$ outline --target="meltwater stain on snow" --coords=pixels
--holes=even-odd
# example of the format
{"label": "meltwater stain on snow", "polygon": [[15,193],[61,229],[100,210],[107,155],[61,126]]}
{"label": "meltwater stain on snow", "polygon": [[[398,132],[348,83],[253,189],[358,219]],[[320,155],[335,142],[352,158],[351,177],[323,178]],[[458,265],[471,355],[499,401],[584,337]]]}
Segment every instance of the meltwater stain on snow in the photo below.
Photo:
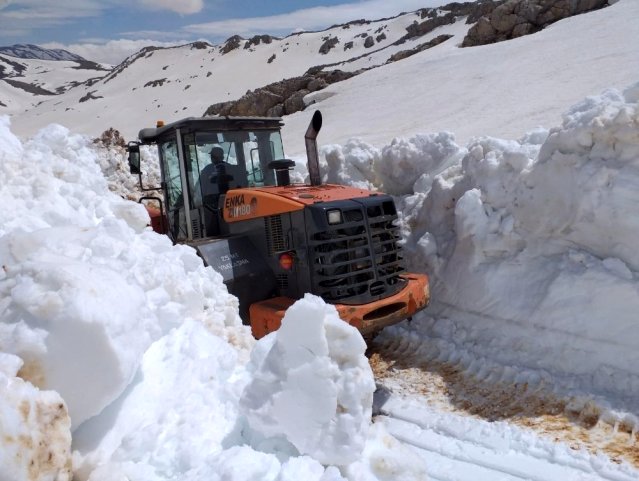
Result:
{"label": "meltwater stain on snow", "polygon": [[7,480],[22,479],[32,481],[44,480],[61,481],[70,481],[72,474],[70,421],[64,401],[56,392],[39,390],[29,383],[15,377],[8,377],[0,371],[0,440],[0,479]]}

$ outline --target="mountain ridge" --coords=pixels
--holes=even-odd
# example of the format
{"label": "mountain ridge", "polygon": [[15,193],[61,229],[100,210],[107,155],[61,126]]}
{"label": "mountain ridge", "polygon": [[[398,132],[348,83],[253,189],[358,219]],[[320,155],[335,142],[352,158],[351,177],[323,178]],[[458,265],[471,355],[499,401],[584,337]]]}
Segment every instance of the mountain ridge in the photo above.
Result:
{"label": "mountain ridge", "polygon": [[4,54],[10,56],[23,59],[32,59],[58,61],[75,61],[84,62],[88,60],[79,55],[75,54],[63,49],[48,49],[32,44],[15,44],[10,46],[4,46],[0,47],[0,54]]}

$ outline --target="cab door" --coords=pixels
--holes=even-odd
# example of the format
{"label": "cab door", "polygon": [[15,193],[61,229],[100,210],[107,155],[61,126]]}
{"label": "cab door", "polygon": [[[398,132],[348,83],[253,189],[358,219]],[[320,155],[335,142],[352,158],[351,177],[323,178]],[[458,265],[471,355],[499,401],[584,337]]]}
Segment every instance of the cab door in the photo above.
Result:
{"label": "cab door", "polygon": [[159,143],[158,147],[162,171],[162,176],[164,180],[163,186],[166,201],[167,217],[169,228],[169,234],[174,242],[184,241],[188,239],[188,234],[184,208],[183,183],[181,174],[178,144],[176,138],[172,138]]}

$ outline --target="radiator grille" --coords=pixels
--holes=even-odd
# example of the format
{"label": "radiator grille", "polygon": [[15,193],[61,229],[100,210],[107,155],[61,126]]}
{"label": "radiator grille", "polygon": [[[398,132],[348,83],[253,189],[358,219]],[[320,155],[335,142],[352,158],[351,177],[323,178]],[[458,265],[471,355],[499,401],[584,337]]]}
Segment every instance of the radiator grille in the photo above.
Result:
{"label": "radiator grille", "polygon": [[288,248],[285,236],[284,236],[282,224],[282,220],[280,214],[275,216],[269,216],[264,218],[267,244],[267,248],[270,255],[287,250]]}
{"label": "radiator grille", "polygon": [[351,202],[354,207],[342,209],[343,223],[313,234],[309,240],[313,255],[313,291],[328,301],[354,304],[368,302],[391,295],[403,288],[404,282],[399,276],[404,270],[400,247],[398,229],[394,224],[397,217],[393,202],[386,197],[378,201],[368,200],[364,203]]}

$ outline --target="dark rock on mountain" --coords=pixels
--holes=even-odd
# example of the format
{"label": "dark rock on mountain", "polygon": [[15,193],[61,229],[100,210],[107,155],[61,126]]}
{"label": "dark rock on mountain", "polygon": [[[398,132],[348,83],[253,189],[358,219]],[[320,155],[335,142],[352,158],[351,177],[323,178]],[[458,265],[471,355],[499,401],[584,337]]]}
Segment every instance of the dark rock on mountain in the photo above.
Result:
{"label": "dark rock on mountain", "polygon": [[433,47],[440,44],[449,39],[453,37],[452,35],[440,35],[428,42],[421,44],[413,49],[405,50],[400,51],[392,55],[387,62],[388,63],[397,61],[402,60],[415,54]]}
{"label": "dark rock on mountain", "polygon": [[507,0],[479,0],[475,2],[453,2],[439,8],[444,11],[448,11],[452,13],[456,16],[468,16],[466,24],[472,24],[478,21],[483,16],[488,15],[498,6],[504,3]]}
{"label": "dark rock on mountain", "polygon": [[167,80],[167,78],[163,78],[159,79],[146,82],[143,87],[153,87],[162,86]]}
{"label": "dark rock on mountain", "polygon": [[270,44],[276,38],[269,35],[256,35],[247,41],[244,45],[244,49],[248,49],[252,47],[252,46],[256,46],[262,43],[263,44]]}
{"label": "dark rock on mountain", "polygon": [[323,89],[330,84],[352,77],[356,73],[333,70],[329,72],[323,72],[307,73],[303,76],[286,79],[252,91],[248,91],[244,96],[235,101],[223,102],[212,105],[205,111],[204,116],[220,115],[225,116],[280,116],[293,113],[304,109],[303,97],[311,92]]}
{"label": "dark rock on mountain", "polygon": [[319,53],[322,54],[327,54],[333,47],[339,43],[339,39],[336,37],[326,37],[324,43],[320,46]]}
{"label": "dark rock on mountain", "polygon": [[220,51],[223,54],[227,54],[232,51],[239,48],[241,43],[243,39],[240,35],[235,35],[226,40]]}
{"label": "dark rock on mountain", "polygon": [[[21,76],[26,69],[26,67],[24,64],[10,60],[6,58],[0,57],[0,79],[4,78],[9,75],[5,73],[8,69],[10,73],[12,70],[15,74],[11,76]],[[11,66],[11,69],[7,68]]]}
{"label": "dark rock on mountain", "polygon": [[197,41],[190,44],[192,51],[193,49],[198,50],[202,50],[207,49],[212,47],[212,45],[207,42],[203,41]]}
{"label": "dark rock on mountain", "polygon": [[364,47],[367,48],[374,46],[375,42],[372,36],[367,36],[364,43]]}
{"label": "dark rock on mountain", "polygon": [[78,64],[72,68],[79,70],[92,70],[103,71],[107,72],[111,70],[110,68],[107,68],[102,65],[92,61],[80,60],[75,62]]}
{"label": "dark rock on mountain", "polygon": [[451,12],[441,16],[438,15],[434,17],[419,23],[416,22],[410,25],[406,29],[408,34],[402,39],[406,40],[417,37],[423,36],[437,28],[446,25],[453,24],[456,19],[456,15]]}
{"label": "dark rock on mountain", "polygon": [[95,95],[94,95],[96,91],[91,91],[79,99],[79,102],[82,103],[87,101],[96,99],[103,98],[103,96]]}
{"label": "dark rock on mountain", "polygon": [[481,17],[477,22],[468,32],[461,46],[466,47],[488,44],[510,39],[537,32],[558,20],[608,6],[608,0],[507,0],[487,15]]}
{"label": "dark rock on mountain", "polygon": [[18,88],[32,94],[37,95],[55,95],[55,93],[48,90],[42,88],[36,85],[25,82],[20,81],[13,79],[6,78],[2,80],[14,87]]}

